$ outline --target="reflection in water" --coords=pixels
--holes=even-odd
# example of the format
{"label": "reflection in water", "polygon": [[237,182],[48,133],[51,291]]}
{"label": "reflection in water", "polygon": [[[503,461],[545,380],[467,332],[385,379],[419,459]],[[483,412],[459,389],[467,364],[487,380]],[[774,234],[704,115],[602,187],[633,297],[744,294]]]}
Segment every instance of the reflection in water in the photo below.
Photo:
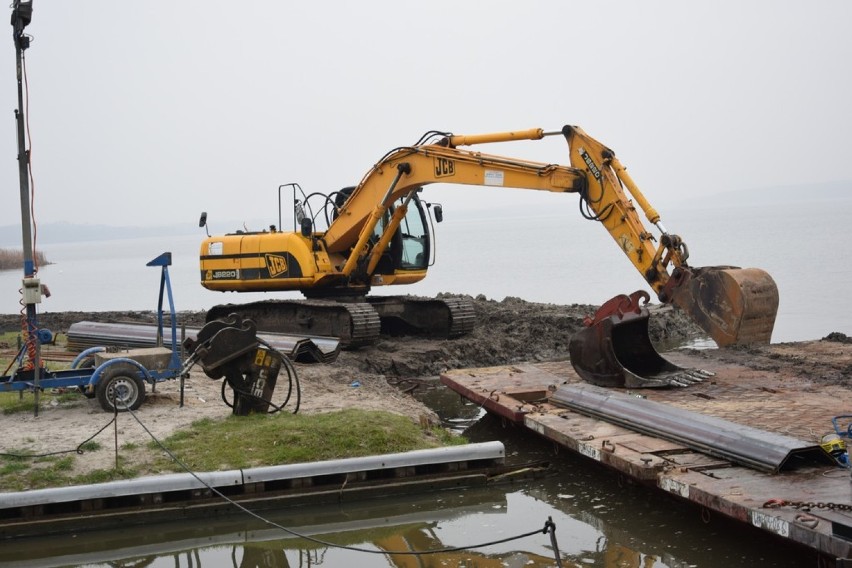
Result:
{"label": "reflection in water", "polygon": [[242,547],[243,549],[243,555],[238,568],[289,568],[290,566],[285,553],[283,549],[278,550],[250,545],[246,545]]}
{"label": "reflection in water", "polygon": [[[541,534],[476,550],[420,556],[392,554],[397,551],[421,551],[465,546],[506,538],[536,530],[551,516],[556,525],[556,535],[564,566],[602,568],[731,568],[764,565],[790,568],[815,564],[813,556],[783,547],[755,529],[728,525],[715,517],[705,524],[696,509],[647,489],[619,483],[616,475],[579,457],[554,453],[554,445],[486,415],[466,431],[472,441],[503,440],[509,461],[517,463],[543,459],[551,460],[553,474],[543,479],[518,481],[494,487],[447,491],[360,504],[260,511],[264,516],[299,533],[327,542],[373,550],[373,554],[354,552],[295,537],[239,513],[201,525],[195,521],[57,537],[2,542],[0,567],[11,566],[233,567],[264,568],[322,566],[405,567],[535,567],[555,566],[549,535]],[[465,413],[477,414],[477,408],[466,408]]]}
{"label": "reflection in water", "polygon": [[538,549],[533,553],[526,539],[502,545],[509,548],[492,553],[475,551],[451,552],[423,556],[388,554],[394,552],[436,550],[498,539],[534,530],[539,523],[544,526],[544,517],[532,519],[529,527],[491,530],[502,523],[491,518],[505,516],[510,506],[502,492],[482,488],[419,496],[360,506],[324,506],[310,510],[267,512],[266,516],[278,524],[293,526],[295,532],[344,547],[371,549],[375,554],[353,552],[285,534],[258,521],[233,518],[206,525],[165,524],[128,531],[107,531],[41,540],[33,539],[4,543],[0,566],[20,565],[59,566],[203,566],[276,567],[354,564],[358,566],[465,566],[475,559],[480,566],[554,566],[548,535],[535,535]]}

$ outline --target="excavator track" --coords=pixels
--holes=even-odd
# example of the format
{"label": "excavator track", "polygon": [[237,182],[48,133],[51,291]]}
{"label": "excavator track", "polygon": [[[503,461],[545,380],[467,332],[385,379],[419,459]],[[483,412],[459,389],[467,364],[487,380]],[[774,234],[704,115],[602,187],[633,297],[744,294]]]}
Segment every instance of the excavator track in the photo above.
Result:
{"label": "excavator track", "polygon": [[476,317],[473,302],[467,298],[450,298],[442,300],[450,311],[450,324],[447,333],[447,337],[452,338],[468,334],[473,330],[476,322]]}
{"label": "excavator track", "polygon": [[366,302],[347,302],[324,299],[289,300],[274,300],[240,304],[226,304],[215,306],[207,312],[207,321],[225,318],[231,314],[238,314],[241,318],[253,321],[259,331],[282,333],[292,335],[326,336],[339,338],[342,346],[349,349],[371,344],[378,340],[380,332],[390,335],[419,335],[431,337],[454,338],[467,334],[473,330],[476,318],[472,299],[466,297],[432,298],[409,296],[371,296],[366,298]]}
{"label": "excavator track", "polygon": [[226,304],[215,306],[208,311],[206,321],[224,318],[233,313],[237,314],[244,319],[252,320],[260,331],[299,335],[337,337],[344,348],[351,349],[377,342],[381,327],[379,316],[370,304],[362,302],[345,303],[328,300],[308,299],[310,300],[276,300],[262,301],[244,304]]}
{"label": "excavator track", "polygon": [[371,296],[366,299],[377,311],[382,323],[382,332],[391,335],[414,334],[434,337],[453,338],[467,334],[473,330],[476,320],[473,301],[466,297],[430,298],[411,296]]}

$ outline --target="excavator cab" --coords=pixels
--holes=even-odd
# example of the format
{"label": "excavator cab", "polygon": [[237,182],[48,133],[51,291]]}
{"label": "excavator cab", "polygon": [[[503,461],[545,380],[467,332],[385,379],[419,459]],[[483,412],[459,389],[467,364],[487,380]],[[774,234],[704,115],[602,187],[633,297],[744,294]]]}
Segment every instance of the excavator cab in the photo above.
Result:
{"label": "excavator cab", "polygon": [[[391,238],[389,245],[376,266],[376,274],[391,274],[398,270],[424,270],[428,268],[431,256],[431,235],[428,215],[422,202],[416,194],[409,204],[406,213]],[[396,208],[402,204],[403,198],[387,209],[387,213],[380,219],[373,231],[373,241],[378,242],[382,237]]]}

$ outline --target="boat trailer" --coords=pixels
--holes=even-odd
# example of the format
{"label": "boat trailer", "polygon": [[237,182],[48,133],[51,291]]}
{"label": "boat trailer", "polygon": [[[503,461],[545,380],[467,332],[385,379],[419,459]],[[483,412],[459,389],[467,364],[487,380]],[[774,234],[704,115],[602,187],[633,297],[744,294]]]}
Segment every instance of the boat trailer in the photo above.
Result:
{"label": "boat trailer", "polygon": [[[215,332],[224,332],[223,338],[230,333],[231,325],[237,325],[242,342],[236,345],[216,341],[214,351],[220,359],[242,362],[239,356],[257,358],[262,348],[263,372],[247,373],[237,381],[238,366],[229,367],[228,383],[235,389],[235,398],[239,403],[232,406],[235,415],[265,411],[271,405],[281,410],[271,402],[277,371],[285,365],[292,381],[296,374],[292,366],[280,352],[270,346],[262,345],[251,322],[212,322],[200,331],[198,341],[184,342],[192,347],[191,355],[183,362],[177,332],[177,320],[168,268],[172,261],[171,252],[165,252],[145,265],[161,267],[157,320],[156,346],[120,352],[109,352],[105,346],[94,346],[79,353],[68,369],[50,370],[43,366],[28,369],[23,367],[23,347],[16,358],[19,363],[18,367],[12,374],[0,377],[0,392],[18,392],[65,388],[79,389],[87,398],[96,398],[105,411],[114,412],[138,409],[144,403],[146,383],[152,387],[160,381],[180,379],[181,402],[183,406],[184,382],[193,366],[201,362],[207,372],[210,363],[203,358],[211,351],[210,343],[218,336]],[[164,297],[168,299],[170,320],[170,347],[164,347]],[[259,381],[264,381],[265,387],[256,388]],[[240,349],[237,354],[228,349]]]}

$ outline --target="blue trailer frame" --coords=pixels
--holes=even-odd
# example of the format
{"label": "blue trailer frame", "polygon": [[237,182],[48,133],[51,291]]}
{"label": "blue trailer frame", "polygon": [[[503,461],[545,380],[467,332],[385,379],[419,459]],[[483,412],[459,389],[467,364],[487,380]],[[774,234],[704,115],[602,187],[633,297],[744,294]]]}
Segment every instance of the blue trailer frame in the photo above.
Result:
{"label": "blue trailer frame", "polygon": [[[181,362],[177,339],[176,314],[168,269],[171,264],[171,252],[165,252],[146,264],[146,266],[161,266],[161,274],[157,312],[158,324],[157,346],[163,346],[164,314],[163,307],[164,295],[168,299],[171,329],[171,354],[166,368],[161,370],[150,370],[138,361],[130,357],[120,357],[112,358],[95,367],[84,367],[97,353],[105,351],[105,347],[93,347],[82,352],[73,361],[70,369],[51,371],[45,368],[40,369],[37,382],[34,369],[28,370],[19,369],[10,376],[0,376],[0,392],[22,391],[51,388],[78,388],[88,396],[93,396],[102,385],[102,378],[107,371],[117,366],[129,370],[125,373],[129,378],[135,372],[137,377],[143,381],[142,397],[144,398],[144,382],[153,385],[161,381],[185,377],[188,371]],[[103,397],[99,397],[102,407],[107,411],[125,410],[114,402],[124,399],[127,393],[123,390],[131,387],[127,384],[115,386],[112,398],[113,405],[108,404]]]}

